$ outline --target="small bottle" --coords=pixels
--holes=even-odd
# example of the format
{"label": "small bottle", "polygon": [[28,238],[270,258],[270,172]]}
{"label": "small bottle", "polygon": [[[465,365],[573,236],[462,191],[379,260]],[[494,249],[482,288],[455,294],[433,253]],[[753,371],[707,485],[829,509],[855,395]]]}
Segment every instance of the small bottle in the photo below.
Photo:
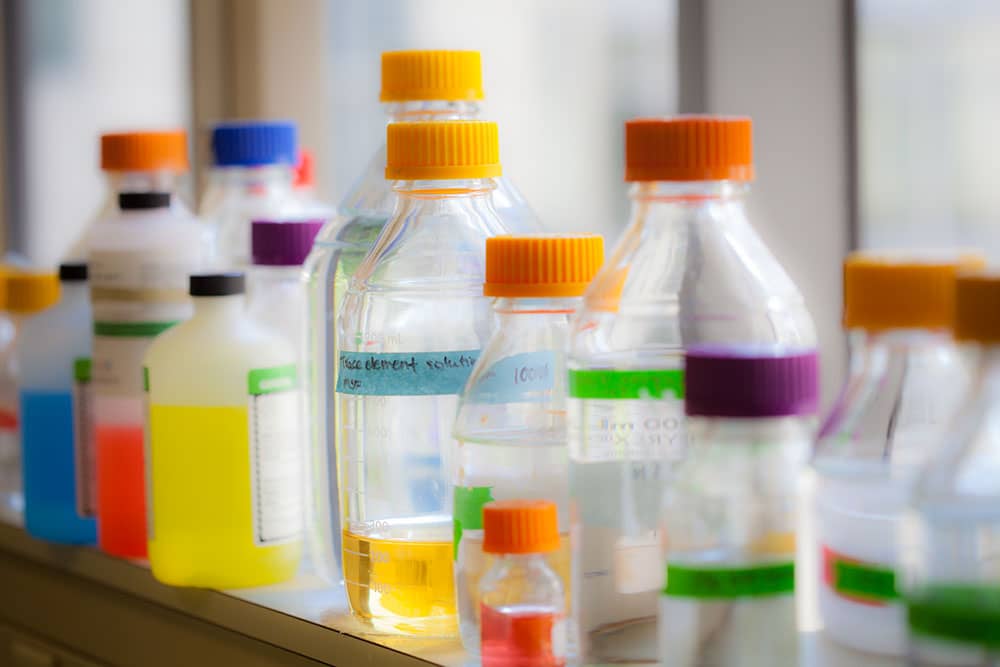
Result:
{"label": "small bottle", "polygon": [[665,537],[666,583],[660,601],[659,623],[661,664],[677,667],[730,664],[751,667],[798,664],[795,595],[795,559],[799,476],[809,451],[818,396],[818,361],[815,351],[775,347],[699,345],[686,350],[685,403],[688,450],[664,496],[661,531]]}
{"label": "small bottle", "polygon": [[90,421],[91,311],[86,264],[69,263],[59,266],[59,300],[56,305],[26,320],[21,328],[17,356],[19,369],[25,503],[25,528],[35,537],[55,542],[90,545],[96,541],[95,455]]}
{"label": "small bottle", "polygon": [[570,571],[565,389],[565,349],[570,323],[588,284],[603,262],[603,238],[595,235],[565,236],[497,236],[486,240],[486,278],[482,294],[493,298],[498,325],[473,369],[461,395],[454,431],[457,443],[453,503],[456,586],[461,638],[467,651],[479,653],[478,581],[493,562],[483,551],[482,506],[489,501],[541,497],[555,502],[559,512],[560,547],[549,556],[551,566],[568,582]]}
{"label": "small bottle", "polygon": [[156,339],[144,357],[149,426],[148,450],[149,560],[155,578],[170,585],[221,588],[252,587],[280,582],[294,576],[301,553],[302,508],[297,377],[293,347],[247,315],[243,273],[192,275],[189,290],[194,300],[195,316]]}
{"label": "small bottle", "polygon": [[109,134],[102,136],[102,167],[133,174],[118,194],[118,206],[114,215],[101,221],[91,233],[88,262],[93,320],[92,378],[94,439],[97,452],[98,546],[107,553],[126,558],[146,558],[146,529],[143,448],[143,414],[142,357],[154,337],[190,316],[192,307],[187,292],[187,277],[204,267],[209,253],[205,227],[184,207],[176,203],[178,179],[188,169],[186,135],[181,131]]}
{"label": "small bottle", "polygon": [[916,484],[902,525],[900,548],[904,577],[900,587],[907,609],[909,635],[908,664],[917,667],[994,665],[1000,658],[997,636],[1000,589],[997,585],[997,536],[1000,532],[1000,316],[1000,275],[992,272],[959,274],[956,282],[954,336],[977,361],[971,385],[966,392],[949,378],[941,378],[934,388],[934,397],[962,401],[957,415],[945,429],[936,429],[939,439]]}
{"label": "small bottle", "polygon": [[[397,199],[391,183],[385,179],[386,151],[384,144],[373,156],[358,181],[341,203],[338,217],[324,226],[305,265],[309,312],[308,347],[310,375],[306,377],[312,459],[311,468],[316,476],[309,510],[309,539],[319,573],[330,582],[339,578],[340,549],[339,512],[335,461],[337,424],[335,392],[339,349],[337,317],[350,279],[391,216]],[[473,51],[418,51],[383,52],[381,60],[381,99],[388,122],[478,119],[483,94],[480,52]],[[498,214],[512,231],[529,232],[541,229],[533,212],[508,179],[495,177],[492,199]]]}
{"label": "small bottle", "polygon": [[844,325],[850,335],[850,369],[845,385],[819,432],[811,460],[806,502],[812,515],[808,526],[813,535],[803,542],[803,573],[812,580],[803,590],[805,628],[821,627],[826,635],[841,644],[867,652],[902,655],[905,649],[905,611],[894,582],[900,558],[895,535],[917,474],[941,438],[973,377],[969,361],[952,342],[951,327],[956,272],[965,264],[982,263],[978,257],[939,258],[853,253],[844,261]]}
{"label": "small bottle", "polygon": [[643,639],[654,634],[659,594],[663,585],[658,510],[672,468],[684,455],[683,347],[699,343],[784,345],[806,350],[816,347],[814,326],[797,288],[748,222],[744,200],[753,172],[750,118],[686,116],[666,119],[639,119],[626,122],[626,180],[633,182],[631,220],[621,240],[586,293],[570,337],[568,403],[571,511],[574,539],[573,614],[587,658],[592,661],[657,660],[655,643]]}
{"label": "small bottle", "polygon": [[497,124],[480,121],[438,122],[396,123],[389,125],[386,177],[394,181],[399,203],[391,220],[353,277],[340,314],[340,347],[337,385],[340,438],[338,446],[343,537],[344,578],[352,612],[379,631],[440,636],[455,636],[457,629],[453,572],[453,534],[450,461],[455,441],[451,437],[460,392],[493,328],[491,300],[483,295],[485,239],[508,232],[492,205],[493,178],[501,173]]}
{"label": "small bottle", "polygon": [[298,204],[293,194],[294,171],[298,156],[297,129],[294,123],[285,121],[240,121],[213,126],[211,139],[214,163],[199,210],[199,217],[211,227],[214,240],[213,263],[225,269],[243,269],[251,262],[250,227],[252,219],[281,219],[296,212]]}
{"label": "small bottle", "polygon": [[[54,274],[7,269],[5,284],[7,317],[0,320],[0,338],[5,344],[0,347],[0,517],[20,523],[23,517],[24,501],[22,478],[22,426],[19,404],[20,371],[18,363],[19,348],[25,343],[24,330],[26,322],[32,317],[49,308],[59,300],[59,278]],[[48,331],[46,337],[51,337],[54,332]]]}
{"label": "small bottle", "polygon": [[550,566],[547,556],[560,548],[556,503],[543,500],[507,500],[487,503],[482,509],[484,533],[483,548],[495,561],[479,582],[482,661],[483,667],[560,667],[566,664],[567,632],[565,618],[565,591],[560,578]]}

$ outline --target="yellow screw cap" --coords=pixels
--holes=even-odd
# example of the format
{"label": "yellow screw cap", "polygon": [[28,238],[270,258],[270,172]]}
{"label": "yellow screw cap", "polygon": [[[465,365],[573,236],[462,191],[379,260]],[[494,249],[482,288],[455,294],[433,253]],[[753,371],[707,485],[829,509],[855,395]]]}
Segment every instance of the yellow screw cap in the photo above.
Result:
{"label": "yellow screw cap", "polygon": [[956,340],[993,344],[1000,344],[1000,274],[994,272],[984,273],[962,273],[956,278],[954,336]]}
{"label": "yellow screw cap", "polygon": [[476,51],[421,50],[386,52],[382,54],[382,64],[380,100],[384,102],[398,102],[424,100],[462,101],[482,100],[484,96],[482,85],[481,55]]}
{"label": "yellow screw cap", "polygon": [[981,267],[985,261],[981,255],[970,253],[941,258],[876,254],[860,252],[851,254],[844,260],[844,328],[859,328],[872,331],[903,328],[926,329],[950,329],[953,322],[956,274],[961,270]]}
{"label": "yellow screw cap", "polygon": [[490,178],[500,176],[502,171],[499,159],[498,127],[496,123],[484,121],[429,121],[393,123],[387,127],[387,163],[385,174],[387,180],[434,180]]}
{"label": "yellow screw cap", "polygon": [[603,238],[598,235],[548,235],[502,236],[488,238],[486,242],[486,274],[483,292],[485,296],[506,297],[572,297],[581,296],[603,263]]}
{"label": "yellow screw cap", "polygon": [[13,313],[24,314],[36,313],[53,305],[58,301],[61,292],[57,273],[43,273],[11,271],[6,274],[6,310]]}

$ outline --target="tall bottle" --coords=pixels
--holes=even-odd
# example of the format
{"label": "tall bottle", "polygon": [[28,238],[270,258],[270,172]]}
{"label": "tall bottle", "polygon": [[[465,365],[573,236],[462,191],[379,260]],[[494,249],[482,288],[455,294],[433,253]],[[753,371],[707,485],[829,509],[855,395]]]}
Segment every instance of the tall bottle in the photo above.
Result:
{"label": "tall bottle", "polygon": [[194,301],[194,316],[155,339],[144,358],[149,407],[148,463],[149,531],[149,560],[155,578],[172,585],[223,588],[250,587],[280,582],[293,576],[301,553],[302,508],[297,375],[294,346],[247,314],[243,273],[191,275],[190,293]]}
{"label": "tall bottle", "polygon": [[154,337],[191,315],[191,303],[187,293],[187,277],[205,265],[208,253],[205,227],[176,202],[176,183],[188,167],[186,137],[182,131],[110,134],[102,136],[102,160],[104,168],[131,172],[133,176],[118,194],[118,208],[114,215],[100,222],[91,236],[89,259],[94,340],[92,358],[93,420],[97,456],[98,544],[102,550],[121,557],[140,558],[147,556],[143,448],[143,409],[142,358]]}
{"label": "tall bottle", "polygon": [[250,234],[251,221],[255,219],[280,219],[293,213],[301,205],[292,192],[298,155],[297,129],[294,123],[283,121],[244,121],[217,124],[213,129],[211,139],[214,163],[199,210],[199,217],[211,227],[214,239],[213,262],[223,268],[245,268],[251,261]]}
{"label": "tall bottle", "polygon": [[969,361],[952,342],[951,327],[956,272],[966,263],[982,262],[977,258],[920,258],[854,253],[844,261],[844,325],[851,335],[850,373],[818,436],[811,462],[810,499],[814,537],[804,542],[803,564],[812,581],[803,592],[807,619],[836,641],[862,651],[901,655],[905,648],[905,610],[894,581],[900,558],[895,535],[917,473],[945,432],[973,375]]}
{"label": "tall bottle", "polygon": [[902,527],[900,551],[904,574],[902,583],[909,629],[909,664],[919,667],[944,665],[965,667],[996,664],[1000,657],[997,639],[1000,598],[997,576],[996,544],[1000,529],[1000,319],[1000,276],[994,272],[960,275],[957,279],[954,327],[955,338],[967,347],[977,363],[970,387],[965,393],[949,379],[937,383],[933,399],[961,400],[961,407],[947,428],[937,430],[939,439],[917,482]]}
{"label": "tall bottle", "polygon": [[748,222],[743,201],[753,172],[750,119],[691,116],[668,119],[642,119],[626,122],[626,180],[633,183],[631,221],[616,249],[589,288],[570,338],[568,401],[571,510],[574,564],[572,590],[573,616],[589,659],[608,661],[638,659],[655,661],[655,626],[658,594],[663,584],[658,526],[660,500],[673,468],[684,454],[683,347],[694,343],[777,344],[808,350],[815,346],[815,329],[798,290]]}
{"label": "tall bottle", "polygon": [[570,568],[568,474],[566,445],[565,350],[570,322],[580,304],[582,294],[603,262],[603,239],[597,235],[568,236],[497,236],[486,241],[486,278],[482,294],[495,298],[494,310],[498,324],[462,391],[453,434],[457,442],[453,498],[456,586],[461,638],[467,651],[479,652],[480,625],[479,580],[496,559],[483,551],[483,507],[488,501],[527,498],[546,499],[555,503],[558,511],[559,548],[545,556],[568,585]]}
{"label": "tall bottle", "polygon": [[[309,540],[319,572],[330,581],[338,578],[340,554],[339,511],[334,462],[337,432],[334,388],[337,384],[338,328],[335,320],[349,281],[391,215],[397,199],[390,182],[385,179],[386,154],[384,145],[373,156],[359,180],[341,203],[339,217],[324,226],[305,265],[309,312],[308,347],[310,373],[307,387],[314,490],[309,504]],[[483,97],[480,53],[473,51],[405,51],[382,53],[382,87],[380,95],[388,122],[477,119]],[[529,206],[508,179],[498,176],[491,194],[495,210],[511,231],[534,232],[541,228]]]}
{"label": "tall bottle", "polygon": [[59,267],[59,300],[56,305],[25,321],[16,355],[19,367],[25,501],[25,528],[35,537],[61,543],[91,544],[96,541],[96,501],[93,435],[90,425],[91,310],[86,264],[70,263]]}
{"label": "tall bottle", "polygon": [[28,319],[50,307],[58,300],[59,292],[58,277],[54,274],[6,269],[5,287],[6,313],[0,321],[0,519],[20,523],[23,518],[24,500],[22,480],[22,427],[19,405],[20,370],[18,363],[18,348],[22,345],[24,324]]}
{"label": "tall bottle", "polygon": [[697,345],[687,349],[685,357],[685,404],[688,450],[664,496],[662,520],[666,561],[666,582],[660,603],[660,663],[677,667],[736,664],[747,667],[799,664],[795,592],[797,507],[800,473],[810,446],[818,395],[818,359],[814,350],[802,351],[782,346],[739,346]]}
{"label": "tall bottle", "polygon": [[460,391],[491,332],[493,320],[490,300],[482,295],[485,239],[507,232],[492,203],[493,178],[500,174],[497,124],[478,121],[392,123],[388,128],[386,177],[394,181],[398,202],[392,218],[352,279],[340,316],[340,349],[337,384],[340,436],[337,452],[342,515],[344,576],[351,611],[378,631],[443,636],[454,635],[457,629],[454,586],[450,471],[454,443],[451,436]]}

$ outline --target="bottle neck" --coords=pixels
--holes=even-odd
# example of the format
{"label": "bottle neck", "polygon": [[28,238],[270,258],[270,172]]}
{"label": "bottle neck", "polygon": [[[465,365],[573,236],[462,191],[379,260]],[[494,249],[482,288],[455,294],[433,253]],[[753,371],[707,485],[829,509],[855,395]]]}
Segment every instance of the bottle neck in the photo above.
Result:
{"label": "bottle neck", "polygon": [[[564,322],[575,313],[582,303],[582,297],[544,297],[536,298],[514,297],[498,297],[494,304],[494,309],[501,322],[515,324],[525,320],[536,322],[550,321],[555,322]],[[530,318],[521,317],[529,314]]]}
{"label": "bottle neck", "polygon": [[478,118],[480,113],[480,102],[474,101],[414,100],[415,101],[395,102],[387,103],[383,105],[388,122],[422,121],[435,120],[473,120]]}
{"label": "bottle neck", "polygon": [[176,193],[179,189],[183,174],[172,171],[128,172],[110,172],[105,172],[109,191],[114,194],[123,193],[135,193],[158,192]]}
{"label": "bottle neck", "polygon": [[630,196],[637,205],[657,205],[688,206],[714,202],[720,203],[741,202],[750,188],[748,183],[737,181],[657,181],[653,182],[634,182],[630,189]]}
{"label": "bottle neck", "polygon": [[60,301],[64,302],[76,300],[89,301],[89,284],[85,281],[65,281],[60,283],[60,288],[61,294]]}
{"label": "bottle neck", "polygon": [[276,188],[292,189],[294,180],[294,171],[291,165],[277,164],[254,166],[217,166],[212,169],[211,178],[222,187],[242,189],[248,191],[251,195],[261,194]]}
{"label": "bottle neck", "polygon": [[849,337],[851,353],[855,357],[864,357],[872,355],[887,355],[900,358],[908,356],[920,350],[935,346],[951,346],[953,342],[950,334],[947,330],[924,329],[887,329],[872,331],[861,329],[854,329],[849,332]]}
{"label": "bottle neck", "polygon": [[193,299],[195,317],[199,319],[222,319],[230,321],[240,318],[244,315],[246,307],[245,294],[236,294],[227,296],[195,297]]}

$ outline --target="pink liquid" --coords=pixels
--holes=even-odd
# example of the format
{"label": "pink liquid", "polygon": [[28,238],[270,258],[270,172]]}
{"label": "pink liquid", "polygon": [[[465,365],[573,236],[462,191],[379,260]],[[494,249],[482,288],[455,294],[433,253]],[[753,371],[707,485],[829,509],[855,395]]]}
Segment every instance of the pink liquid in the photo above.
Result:
{"label": "pink liquid", "polygon": [[502,610],[481,604],[481,654],[483,667],[563,667],[565,663],[562,641],[553,642],[553,631],[562,632],[562,613],[540,609],[515,609]]}
{"label": "pink liquid", "polygon": [[144,433],[141,425],[100,425],[95,428],[97,456],[98,520],[98,546],[107,553],[124,558],[147,558],[144,449]]}

